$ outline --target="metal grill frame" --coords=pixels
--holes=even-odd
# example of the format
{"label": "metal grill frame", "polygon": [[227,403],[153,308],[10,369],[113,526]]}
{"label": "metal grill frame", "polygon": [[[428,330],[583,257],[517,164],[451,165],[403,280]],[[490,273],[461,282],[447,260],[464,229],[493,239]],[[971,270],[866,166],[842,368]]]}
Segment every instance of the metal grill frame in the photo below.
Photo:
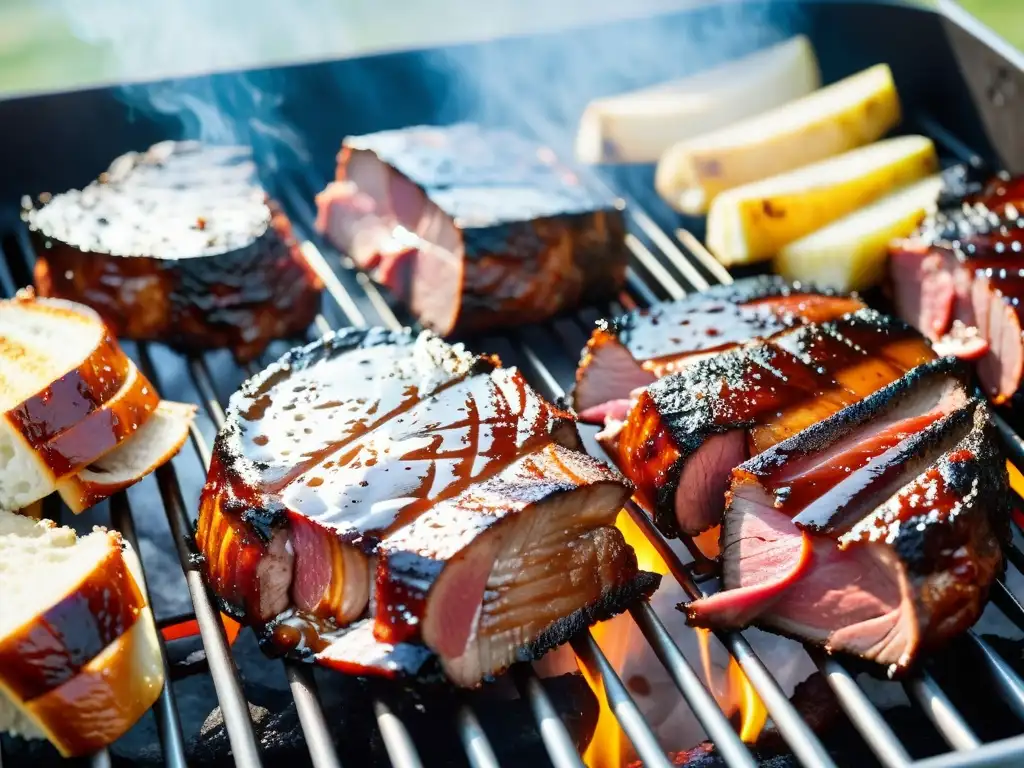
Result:
{"label": "metal grill frame", "polygon": [[[926,714],[951,751],[916,762],[857,683],[842,659],[807,650],[862,738],[885,768],[946,768],[1024,763],[1024,734],[983,745],[934,678],[922,670],[903,684],[909,697]],[[195,565],[191,543],[191,524],[172,464],[156,472],[160,494],[192,601],[196,619],[236,764],[255,767],[262,763],[241,684],[212,596]],[[632,255],[626,289],[609,311],[616,313],[732,280],[691,231],[680,227],[669,235],[637,201],[624,200],[629,226],[628,245]],[[327,286],[324,310],[314,325],[317,336],[332,330],[327,314],[355,327],[376,324],[398,329],[404,322],[376,286],[312,234],[312,190],[290,183],[278,194],[303,240],[303,253]],[[650,605],[642,602],[628,611],[728,766],[755,766],[754,758]],[[741,632],[716,632],[718,638],[745,672],[789,747],[804,766],[834,766],[823,743],[801,717]],[[571,641],[575,653],[603,685],[603,694],[636,752],[646,766],[670,766],[652,730],[589,630]],[[535,350],[536,329],[523,329],[507,336],[517,359],[535,385],[549,397],[560,397],[592,320],[593,310],[547,324],[565,355],[557,373]],[[528,702],[552,764],[558,768],[583,766],[571,736],[531,666],[519,664],[510,674],[522,698]],[[283,662],[312,762],[318,768],[337,768],[342,765],[330,736],[309,666]],[[997,692],[1009,709],[1024,723],[1024,680],[973,630],[969,635]],[[976,44],[975,57],[993,55],[1016,66],[998,82],[1024,77],[1024,57],[993,42],[972,18],[941,0],[951,39],[966,35]],[[390,761],[397,768],[416,768],[424,764],[406,727],[384,702],[376,699],[373,709]],[[679,558],[643,511],[631,502],[626,509],[660,554],[673,576],[692,600],[705,593],[693,563]],[[185,766],[185,746],[173,689],[168,683],[154,709],[166,765]],[[468,762],[474,768],[497,768],[499,759],[475,713],[466,704],[456,714],[456,725]],[[10,265],[20,258],[20,272],[29,274],[34,257],[24,227],[16,227],[16,238],[0,250],[0,295],[11,295],[17,287]],[[201,357],[190,357],[186,363],[204,411],[218,430],[225,415],[210,369]],[[933,118],[917,113],[915,123],[955,159],[976,163],[981,155]],[[134,547],[138,545],[127,494],[121,492],[110,501],[111,522]],[[1001,580],[996,585],[992,603],[1018,625],[1024,626],[1024,609]],[[567,150],[565,132],[533,115],[527,129],[559,150]],[[998,425],[1016,465],[1024,467],[1024,442],[1001,418]],[[207,467],[211,450],[199,428],[193,425],[190,444]],[[149,379],[159,380],[148,346],[139,344],[139,363]],[[1012,546],[1006,554],[1013,567],[1024,568],[1024,552]],[[110,766],[112,756],[106,750],[92,757],[93,766]],[[1003,159],[1018,165],[1024,161],[1002,145]],[[982,115],[983,123],[999,132],[1001,122]],[[983,82],[983,72],[971,71],[969,80]],[[607,185],[609,180],[593,175],[592,184]]]}

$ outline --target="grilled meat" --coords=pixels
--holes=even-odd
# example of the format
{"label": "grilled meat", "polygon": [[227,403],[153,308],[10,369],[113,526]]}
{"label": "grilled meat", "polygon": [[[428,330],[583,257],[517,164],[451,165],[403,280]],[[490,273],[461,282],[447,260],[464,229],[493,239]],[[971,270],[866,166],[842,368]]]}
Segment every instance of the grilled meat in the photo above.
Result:
{"label": "grilled meat", "polygon": [[255,358],[273,339],[304,334],[318,310],[320,282],[303,260],[286,217],[268,199],[255,178],[255,169],[248,150],[228,147],[205,148],[193,142],[163,142],[142,153],[130,153],[115,160],[108,171],[84,189],[40,198],[39,204],[24,213],[36,251],[35,283],[41,295],[73,299],[95,308],[119,337],[162,341],[188,349],[230,347],[241,361]]}
{"label": "grilled meat", "polygon": [[777,277],[746,278],[728,286],[717,286],[679,301],[660,304],[628,314],[616,321],[600,323],[588,342],[578,368],[573,403],[582,421],[602,422],[608,413],[625,405],[634,390],[702,359],[759,338],[768,338],[807,323],[827,321],[864,307],[859,299],[816,290],[810,287],[790,284]]}
{"label": "grilled meat", "polygon": [[730,474],[736,465],[885,386],[934,355],[927,343],[909,327],[866,308],[833,321],[803,326],[765,341],[759,341],[697,362],[650,385],[636,396],[622,422],[612,420],[599,438],[635,485],[638,498],[654,512],[656,524],[668,535],[701,533],[719,522]]}
{"label": "grilled meat", "polygon": [[346,139],[338,157],[337,180],[318,196],[318,230],[376,281],[390,289],[425,326],[444,336],[540,321],[578,305],[609,299],[623,284],[627,260],[623,215],[614,200],[595,197],[547,150],[507,131],[486,129],[471,123],[444,127],[414,127]]}
{"label": "grilled meat", "polygon": [[978,361],[978,373],[986,392],[995,404],[1016,404],[1024,381],[1024,317],[1019,300],[1024,293],[1024,267],[1019,256],[1024,242],[1024,177],[1013,179],[998,179],[981,191],[953,201],[928,220],[915,237],[892,244],[890,269],[898,313],[936,343],[938,351]]}
{"label": "grilled meat", "polygon": [[690,622],[700,626],[735,627],[756,624],[837,651],[854,654],[887,667],[896,675],[911,665],[922,650],[939,646],[971,625],[980,615],[990,585],[1004,564],[999,541],[1008,535],[1008,490],[1005,463],[985,405],[968,397],[965,374],[949,357],[920,366],[884,389],[741,465],[734,471],[722,529],[723,591],[685,606]]}
{"label": "grilled meat", "polygon": [[579,436],[569,415],[545,402],[514,369],[501,369],[493,358],[475,358],[433,336],[375,330],[342,332],[293,352],[250,381],[231,400],[202,499],[196,537],[212,587],[233,614],[259,628],[267,650],[313,658],[326,665],[373,674],[417,673],[426,654],[436,654],[449,679],[466,686],[565,640],[570,628],[611,616],[656,587],[658,577],[638,571],[635,555],[612,524],[630,490],[619,475],[579,451]]}

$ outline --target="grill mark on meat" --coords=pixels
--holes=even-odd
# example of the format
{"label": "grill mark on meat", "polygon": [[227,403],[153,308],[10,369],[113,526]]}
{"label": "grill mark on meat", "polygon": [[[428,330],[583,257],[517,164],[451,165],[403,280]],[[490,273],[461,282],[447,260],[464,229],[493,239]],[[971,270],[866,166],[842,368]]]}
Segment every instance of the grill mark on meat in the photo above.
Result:
{"label": "grill mark on meat", "polygon": [[255,359],[273,339],[304,334],[319,307],[320,280],[304,261],[287,218],[259,186],[249,150],[238,147],[204,147],[195,142],[163,142],[142,153],[130,153],[114,160],[109,171],[85,188],[51,196],[23,212],[36,250],[35,283],[41,295],[66,298],[87,304],[100,313],[119,337],[143,340],[160,340],[190,350],[229,347],[240,361]]}
{"label": "grill mark on meat", "polygon": [[[717,490],[726,486],[730,470],[748,455],[761,452],[892,382],[915,364],[935,357],[925,342],[904,324],[890,320],[871,310],[860,310],[833,322],[801,328],[770,341],[763,341],[702,361],[683,372],[661,379],[648,387],[636,399],[622,427],[603,440],[625,475],[635,483],[639,500],[654,512],[655,522],[668,535],[701,533],[720,519],[723,502]],[[746,453],[736,440],[708,442],[711,437],[738,431],[747,438]],[[708,452],[700,461],[711,471],[687,470],[697,453]],[[686,471],[687,485],[679,482]]]}
{"label": "grill mark on meat", "polygon": [[794,286],[777,277],[762,276],[738,281],[732,285],[718,286],[675,302],[659,304],[632,312],[617,320],[600,322],[584,349],[578,369],[573,397],[574,407],[582,413],[607,401],[624,398],[633,390],[667,374],[679,371],[701,358],[759,338],[769,338],[809,322],[824,322],[865,307],[859,299],[799,285]]}
{"label": "grill mark on meat", "polygon": [[623,215],[613,200],[594,196],[549,152],[512,133],[468,124],[443,127],[421,126],[346,138],[338,158],[337,180],[318,196],[317,228],[373,278],[390,289],[427,326],[444,336],[542,320],[578,304],[602,301],[614,295],[624,282],[627,255]]}

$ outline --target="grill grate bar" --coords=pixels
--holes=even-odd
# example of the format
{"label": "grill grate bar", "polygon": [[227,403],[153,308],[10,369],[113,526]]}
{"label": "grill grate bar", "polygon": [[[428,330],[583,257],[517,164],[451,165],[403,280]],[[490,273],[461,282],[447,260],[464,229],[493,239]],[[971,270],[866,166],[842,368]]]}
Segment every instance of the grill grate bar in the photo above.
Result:
{"label": "grill grate bar", "polygon": [[378,725],[384,741],[386,750],[393,765],[411,768],[424,768],[411,737],[403,722],[398,718],[382,700],[378,699],[374,701],[374,710]]}
{"label": "grill grate bar", "polygon": [[314,768],[341,768],[341,764],[331,739],[312,673],[308,666],[285,661],[286,674],[309,751]]}
{"label": "grill grate bar", "polygon": [[683,298],[687,292],[671,275],[668,271],[648,248],[632,233],[626,235],[626,245],[639,262],[665,289],[671,299],[676,300]]}
{"label": "grill grate bar", "polygon": [[512,668],[513,679],[521,696],[528,701],[537,723],[541,737],[554,768],[585,768],[569,732],[543,687],[542,682],[530,664],[520,664]]}
{"label": "grill grate bar", "polygon": [[1024,721],[1024,683],[1016,673],[998,653],[973,630],[970,630],[967,635],[981,655],[988,669],[1000,695],[1018,718]]}
{"label": "grill grate bar", "polygon": [[729,721],[677,646],[649,603],[641,603],[630,609],[631,615],[695,715],[718,750],[731,768],[753,768],[756,764],[749,751],[738,737]]}
{"label": "grill grate bar", "polygon": [[112,761],[110,753],[108,749],[105,748],[91,755],[89,762],[90,768],[112,768]]}
{"label": "grill grate bar", "polygon": [[574,651],[594,677],[601,680],[603,695],[646,768],[671,768],[671,764],[662,750],[653,731],[619,677],[594,639],[591,631],[587,631],[570,641]]}
{"label": "grill grate bar", "polygon": [[711,253],[695,235],[683,228],[678,228],[675,232],[677,238],[686,250],[722,284],[731,284],[734,280],[728,271]]}
{"label": "grill grate bar", "polygon": [[[180,487],[173,466],[167,463],[155,473],[176,547],[190,593],[217,698],[219,702],[232,751],[236,761],[247,766],[260,766],[261,762],[247,703],[243,694],[237,668],[232,659],[222,624],[210,593],[192,558],[190,549],[191,529]],[[147,345],[139,344],[139,353],[142,370],[151,381],[157,381],[156,372]],[[201,456],[205,452],[204,460],[208,463],[209,453],[201,434],[193,425],[192,437]]]}
{"label": "grill grate bar", "polygon": [[[158,636],[159,647],[165,679],[158,702],[154,708],[154,714],[157,721],[158,732],[162,747],[165,764],[174,768],[186,768],[185,750],[180,719],[173,690],[165,644],[163,638]],[[114,527],[118,529],[141,560],[141,552],[126,492],[122,491],[115,495],[110,502],[111,517]],[[141,574],[142,582],[140,586],[149,603],[149,590],[144,568]]]}
{"label": "grill grate bar", "polygon": [[468,706],[461,706],[457,714],[456,722],[460,737],[468,759],[472,768],[499,768],[498,760],[476,715]]}
{"label": "grill grate bar", "polygon": [[845,712],[883,764],[889,768],[899,768],[910,764],[912,759],[879,712],[858,687],[852,675],[833,658],[829,658],[817,652],[812,652],[812,658],[840,701]]}
{"label": "grill grate bar", "polygon": [[929,673],[925,672],[903,684],[907,691],[918,703],[949,745],[955,750],[968,750],[977,748],[981,743],[948,698]]}

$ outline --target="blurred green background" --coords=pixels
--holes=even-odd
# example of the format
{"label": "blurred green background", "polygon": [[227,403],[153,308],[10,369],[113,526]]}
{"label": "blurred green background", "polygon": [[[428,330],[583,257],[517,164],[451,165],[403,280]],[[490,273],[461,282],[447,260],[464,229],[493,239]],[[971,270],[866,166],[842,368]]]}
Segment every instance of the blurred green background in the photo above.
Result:
{"label": "blurred green background", "polygon": [[[352,55],[367,51],[431,45],[619,15],[643,14],[705,0],[498,0],[486,4],[473,0],[297,0],[292,4],[273,0],[172,0],[160,4],[139,0],[0,0],[0,96],[259,64]],[[961,0],[962,5],[1018,48],[1024,49],[1024,0]],[[245,44],[226,44],[227,37]]]}

